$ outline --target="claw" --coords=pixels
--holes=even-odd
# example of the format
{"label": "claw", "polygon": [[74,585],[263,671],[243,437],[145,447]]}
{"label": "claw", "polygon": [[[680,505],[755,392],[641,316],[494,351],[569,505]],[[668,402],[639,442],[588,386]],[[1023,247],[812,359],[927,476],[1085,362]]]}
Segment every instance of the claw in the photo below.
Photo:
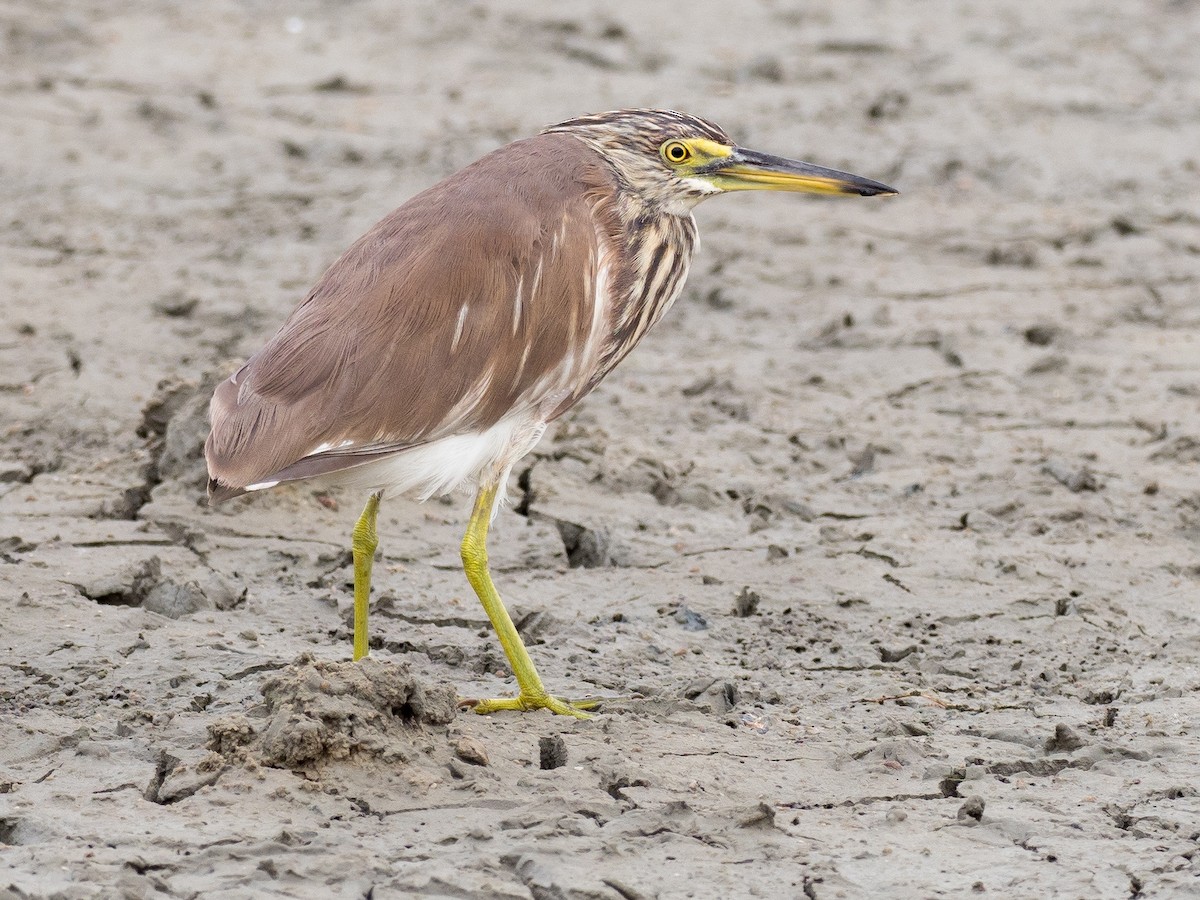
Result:
{"label": "claw", "polygon": [[589,700],[566,701],[547,695],[538,696],[528,695],[521,695],[515,698],[475,699],[460,699],[458,704],[460,708],[469,708],[480,714],[488,714],[502,710],[523,711],[546,709],[557,715],[565,715],[584,720],[593,718],[586,710],[596,708],[601,701]]}

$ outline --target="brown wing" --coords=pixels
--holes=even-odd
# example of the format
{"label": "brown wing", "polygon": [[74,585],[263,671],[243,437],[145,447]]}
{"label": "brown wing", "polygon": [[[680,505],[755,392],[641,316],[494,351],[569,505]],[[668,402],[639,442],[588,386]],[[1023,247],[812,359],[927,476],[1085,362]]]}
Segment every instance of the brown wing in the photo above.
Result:
{"label": "brown wing", "polygon": [[599,199],[612,191],[610,171],[597,154],[569,135],[545,135],[506,146],[410,200],[371,229],[335,262],[271,341],[215,392],[210,409],[212,427],[205,449],[216,500],[248,485],[270,481],[289,468],[289,479],[326,473],[454,433],[487,429],[520,402],[536,404],[541,387],[561,393],[561,364],[579,351],[592,331],[596,272],[602,248],[592,212]]}

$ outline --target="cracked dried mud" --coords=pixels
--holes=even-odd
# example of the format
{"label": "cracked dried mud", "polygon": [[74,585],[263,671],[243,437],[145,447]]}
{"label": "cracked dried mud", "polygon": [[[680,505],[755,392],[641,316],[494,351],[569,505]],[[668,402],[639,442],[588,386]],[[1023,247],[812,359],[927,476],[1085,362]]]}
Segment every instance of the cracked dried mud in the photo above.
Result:
{"label": "cracked dried mud", "polygon": [[[1200,125],[1200,7],[1195,2],[793,5],[779,2],[664,4],[315,3],[13,3],[1,9],[0,152],[0,897],[451,897],[542,898],[1175,897],[1200,893]],[[458,546],[471,501],[382,504],[371,662],[350,665],[349,533],[363,497],[295,487],[209,509],[202,505],[204,408],[213,385],[263,342],[342,248],[407,197],[502,143],[578,113],[638,105],[673,106],[713,118],[746,144],[893,182],[904,194],[882,201],[755,195],[713,199],[696,211],[703,243],[681,302],[607,382],[554,426],[514,477],[490,547],[497,581],[552,692],[614,698],[593,721],[457,711],[453,699],[513,691],[501,651],[459,568]]]}

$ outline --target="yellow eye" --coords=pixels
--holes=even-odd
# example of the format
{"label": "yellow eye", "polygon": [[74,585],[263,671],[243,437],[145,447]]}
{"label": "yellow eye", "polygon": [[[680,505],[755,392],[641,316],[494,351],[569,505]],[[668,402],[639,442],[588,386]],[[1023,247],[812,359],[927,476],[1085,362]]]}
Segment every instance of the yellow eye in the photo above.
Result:
{"label": "yellow eye", "polygon": [[673,140],[664,144],[660,151],[665,160],[673,164],[679,164],[687,161],[693,156],[692,151],[684,142]]}

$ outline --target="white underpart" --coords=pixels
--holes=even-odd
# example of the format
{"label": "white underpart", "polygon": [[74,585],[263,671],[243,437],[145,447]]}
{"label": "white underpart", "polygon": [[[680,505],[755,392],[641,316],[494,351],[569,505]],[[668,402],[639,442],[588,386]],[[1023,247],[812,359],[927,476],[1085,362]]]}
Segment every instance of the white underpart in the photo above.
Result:
{"label": "white underpart", "polygon": [[451,352],[457,351],[456,350],[462,335],[466,319],[469,312],[469,304],[463,304],[459,313],[451,346]]}
{"label": "white underpart", "polygon": [[[499,488],[494,514],[505,501],[507,477],[513,466],[538,443],[546,427],[537,409],[525,406],[484,431],[450,435],[379,460],[314,478],[313,483],[412,496],[421,501],[466,487],[497,483]],[[493,377],[489,371],[456,405],[446,422],[467,417],[485,394]],[[552,391],[548,401],[553,408],[565,397],[567,391],[553,389],[548,378],[539,381],[533,391]],[[314,453],[351,446],[356,442],[323,443]],[[248,485],[246,491],[266,490],[281,482],[274,480]]]}
{"label": "white underpart", "polygon": [[356,488],[412,495],[421,500],[451,492],[461,487],[499,482],[502,502],[507,474],[514,464],[534,447],[545,431],[545,423],[532,420],[527,414],[507,417],[484,431],[449,436],[405,451],[394,456],[338,473],[331,481]]}

